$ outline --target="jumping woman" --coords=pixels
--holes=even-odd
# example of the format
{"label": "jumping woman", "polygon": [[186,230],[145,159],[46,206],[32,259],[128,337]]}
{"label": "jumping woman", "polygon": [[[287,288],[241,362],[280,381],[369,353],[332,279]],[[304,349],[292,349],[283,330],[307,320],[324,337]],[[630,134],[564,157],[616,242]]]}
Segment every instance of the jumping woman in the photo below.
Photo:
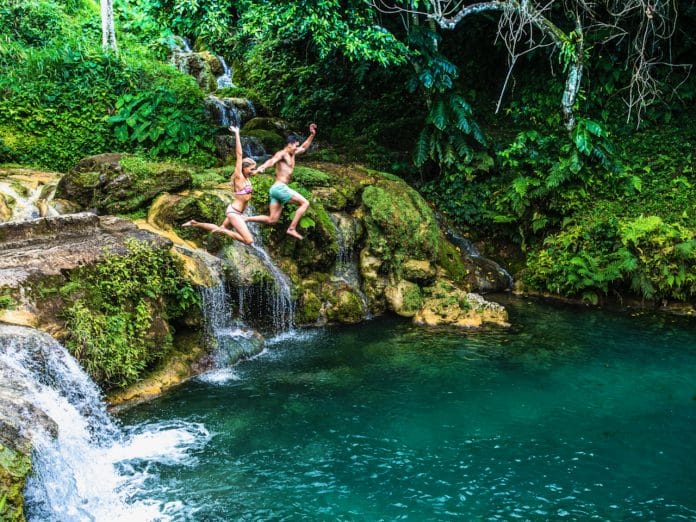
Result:
{"label": "jumping woman", "polygon": [[220,226],[210,223],[203,223],[191,220],[181,225],[183,227],[195,227],[214,233],[226,234],[236,240],[248,245],[253,244],[253,237],[243,218],[243,214],[251,198],[253,189],[252,185],[248,178],[253,174],[256,163],[252,158],[242,158],[243,153],[238,126],[230,126],[229,129],[235,134],[236,146],[236,160],[235,169],[230,179],[231,184],[234,191],[234,201],[226,208],[226,218]]}

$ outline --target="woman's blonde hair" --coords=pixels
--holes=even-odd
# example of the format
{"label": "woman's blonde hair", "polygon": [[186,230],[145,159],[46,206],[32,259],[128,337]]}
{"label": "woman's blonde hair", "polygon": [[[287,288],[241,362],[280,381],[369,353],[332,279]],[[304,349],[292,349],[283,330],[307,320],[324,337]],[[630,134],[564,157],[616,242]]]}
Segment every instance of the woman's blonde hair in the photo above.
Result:
{"label": "woman's blonde hair", "polygon": [[248,166],[252,166],[256,165],[256,161],[251,158],[247,158],[249,157],[242,159],[242,167]]}

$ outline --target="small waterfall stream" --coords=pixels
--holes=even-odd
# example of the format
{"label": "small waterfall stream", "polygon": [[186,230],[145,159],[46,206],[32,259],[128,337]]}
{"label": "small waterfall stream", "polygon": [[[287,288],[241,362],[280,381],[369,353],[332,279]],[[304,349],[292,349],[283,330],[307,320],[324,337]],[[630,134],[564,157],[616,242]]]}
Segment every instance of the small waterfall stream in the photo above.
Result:
{"label": "small waterfall stream", "polygon": [[447,228],[446,234],[447,239],[472,259],[485,266],[487,269],[495,272],[500,280],[505,282],[506,289],[512,288],[513,284],[513,278],[510,273],[498,264],[493,261],[483,257],[473,243],[469,239],[465,238],[451,228]]}
{"label": "small waterfall stream", "polygon": [[213,356],[213,362],[214,370],[205,374],[200,378],[208,382],[223,382],[235,378],[234,372],[230,367],[241,358],[255,355],[263,349],[264,339],[240,319],[233,318],[233,309],[224,282],[220,282],[217,286],[205,287],[200,289],[203,304],[202,309],[207,334],[214,345]]}
{"label": "small waterfall stream", "polygon": [[0,181],[0,193],[10,197],[14,202],[12,213],[11,221],[26,221],[43,217],[59,215],[57,211],[48,205],[48,201],[53,198],[54,187],[49,195],[43,198],[42,197],[46,189],[45,185],[40,184],[34,189],[28,190],[28,194],[24,195],[20,194],[12,184],[4,181]]}
{"label": "small waterfall stream", "polygon": [[[268,326],[274,334],[289,332],[294,329],[295,301],[293,297],[292,284],[289,278],[274,262],[264,246],[259,224],[255,223],[248,223],[249,229],[254,237],[254,244],[250,247],[246,247],[261,263],[272,278],[272,281],[263,280],[259,288],[250,287],[244,288],[240,286],[236,299],[240,318],[252,321],[253,317],[247,317],[248,310],[256,308],[262,316],[262,323]],[[253,205],[249,205],[246,210],[247,215],[256,214]]]}
{"label": "small waterfall stream", "polygon": [[190,465],[196,463],[190,452],[207,444],[211,436],[201,424],[182,421],[142,425],[135,431],[126,432],[114,423],[106,411],[97,387],[63,346],[46,334],[27,328],[0,324],[0,376],[3,384],[21,393],[22,399],[54,421],[58,431],[55,437],[40,423],[25,419],[33,442],[32,473],[25,488],[26,512],[29,521],[53,521],[62,522],[116,520],[132,521],[171,520],[166,514],[168,506],[150,499],[137,498],[142,484],[158,480],[150,465]]}
{"label": "small waterfall stream", "polygon": [[371,318],[368,299],[362,290],[358,264],[354,233],[350,234],[346,233],[347,229],[351,229],[353,224],[353,218],[345,214],[339,213],[331,213],[330,217],[335,229],[337,235],[338,249],[338,255],[334,270],[334,276],[341,279],[353,289],[359,296],[363,304],[363,310],[367,319]]}
{"label": "small waterfall stream", "polygon": [[223,69],[223,74],[217,78],[217,85],[218,89],[226,88],[234,86],[232,80],[232,71],[227,64],[225,60],[222,56],[217,56]]}

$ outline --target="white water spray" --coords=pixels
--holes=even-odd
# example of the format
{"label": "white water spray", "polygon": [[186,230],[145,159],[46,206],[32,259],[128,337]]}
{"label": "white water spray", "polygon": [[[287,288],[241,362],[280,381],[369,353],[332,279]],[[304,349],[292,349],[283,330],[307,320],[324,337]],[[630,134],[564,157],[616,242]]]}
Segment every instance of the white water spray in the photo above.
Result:
{"label": "white water spray", "polygon": [[201,424],[184,422],[141,426],[137,432],[125,433],[112,420],[107,413],[98,389],[63,346],[46,334],[27,328],[0,324],[0,376],[3,382],[20,391],[22,398],[55,422],[58,431],[55,437],[39,422],[25,421],[33,445],[32,472],[25,489],[26,513],[29,521],[53,521],[62,522],[114,520],[133,521],[173,520],[165,511],[166,507],[156,500],[137,497],[143,483],[156,478],[150,470],[152,463],[172,466],[191,465],[196,463],[190,452],[203,446],[210,440],[210,435]]}

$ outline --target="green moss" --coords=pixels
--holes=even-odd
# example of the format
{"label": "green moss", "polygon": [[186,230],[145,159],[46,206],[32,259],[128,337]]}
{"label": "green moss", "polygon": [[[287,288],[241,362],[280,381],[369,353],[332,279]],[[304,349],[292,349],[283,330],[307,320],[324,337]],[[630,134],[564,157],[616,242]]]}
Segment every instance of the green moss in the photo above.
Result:
{"label": "green moss", "polygon": [[193,172],[192,177],[192,186],[197,189],[212,188],[222,183],[229,181],[230,177],[233,172],[234,168],[233,166],[224,167]]}
{"label": "green moss", "polygon": [[100,173],[87,171],[88,172],[78,172],[74,174],[74,179],[75,183],[85,188],[96,188],[100,183]]}
{"label": "green moss", "polygon": [[362,194],[362,201],[366,209],[365,222],[368,234],[368,243],[370,250],[379,256],[393,269],[398,271],[401,264],[406,258],[434,260],[438,252],[439,228],[433,213],[419,194],[402,181],[378,181],[376,185],[366,187]]}
{"label": "green moss", "polygon": [[17,522],[24,521],[23,506],[24,508],[23,492],[26,482],[27,477],[31,469],[31,460],[30,456],[18,452],[10,448],[0,444],[0,520],[8,522]]}
{"label": "green moss", "polygon": [[344,288],[337,291],[333,291],[328,297],[331,306],[327,309],[327,317],[330,321],[349,324],[353,324],[361,321],[364,316],[363,302],[355,292],[348,288]]}
{"label": "green moss", "polygon": [[186,166],[180,163],[172,161],[153,161],[138,155],[131,155],[129,154],[122,157],[119,163],[124,170],[134,175],[139,179],[145,179],[154,177],[165,171],[174,170],[189,170]]}
{"label": "green moss", "polygon": [[247,136],[254,137],[260,140],[266,150],[270,153],[272,153],[281,149],[287,144],[284,138],[276,132],[272,130],[255,129],[253,130],[244,130],[241,136]]}
{"label": "green moss", "polygon": [[409,314],[414,314],[421,309],[423,303],[423,299],[422,294],[420,288],[416,285],[409,285],[405,290],[403,296],[403,306],[402,311]]}
{"label": "green moss", "polygon": [[319,170],[309,167],[297,165],[295,168],[293,175],[294,181],[305,187],[329,186],[332,182],[332,177],[328,174]]}
{"label": "green moss", "polygon": [[295,319],[298,324],[314,324],[318,321],[321,311],[322,303],[319,297],[311,289],[305,288],[299,301],[296,313]]}
{"label": "green moss", "polygon": [[463,261],[460,250],[443,237],[440,237],[438,255],[437,261],[440,266],[445,269],[452,280],[459,284],[464,284],[469,273],[469,271]]}
{"label": "green moss", "polygon": [[8,289],[2,289],[0,292],[0,310],[14,310],[17,304],[15,298],[11,295],[11,291]]}

